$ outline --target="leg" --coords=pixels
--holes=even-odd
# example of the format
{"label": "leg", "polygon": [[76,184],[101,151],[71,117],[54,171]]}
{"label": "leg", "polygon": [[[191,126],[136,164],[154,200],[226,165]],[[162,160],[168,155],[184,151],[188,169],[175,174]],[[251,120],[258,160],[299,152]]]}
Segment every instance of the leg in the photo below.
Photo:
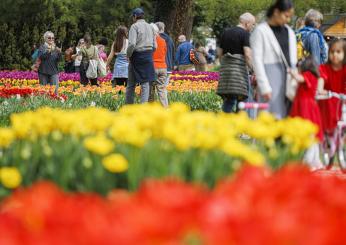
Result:
{"label": "leg", "polygon": [[90,79],[91,85],[94,86],[99,86],[98,83],[97,78],[93,78],[95,79]]}
{"label": "leg", "polygon": [[165,83],[167,78],[167,73],[166,69],[159,69],[157,73],[157,78],[156,85],[158,96],[160,102],[163,107],[168,107],[168,103],[167,92]]}
{"label": "leg", "polygon": [[112,85],[113,89],[116,85],[116,78],[114,78],[111,80]]}
{"label": "leg", "polygon": [[57,95],[58,94],[59,82],[59,74],[54,74],[56,75],[52,75],[50,78],[50,83],[51,85],[55,85],[55,92],[53,92]]}
{"label": "leg", "polygon": [[150,82],[143,82],[145,83],[141,83],[141,103],[147,103],[149,99],[150,87],[152,83]]}
{"label": "leg", "polygon": [[82,63],[81,62],[80,69],[80,83],[85,86],[89,83],[89,81],[87,77],[86,76],[86,71],[87,65]]}
{"label": "leg", "polygon": [[170,77],[172,72],[167,72],[167,76],[166,80],[165,85],[168,86],[170,81]]}
{"label": "leg", "polygon": [[149,97],[148,102],[154,102],[155,100],[155,92],[156,82],[153,82],[150,86]]}
{"label": "leg", "polygon": [[40,85],[47,85],[49,81],[49,77],[46,75],[39,73],[38,72],[39,80]]}
{"label": "leg", "polygon": [[223,98],[223,104],[222,108],[223,112],[228,113],[234,112],[238,110],[239,109],[235,109],[234,111],[234,106],[237,106],[237,100],[235,98],[231,97],[227,97]]}
{"label": "leg", "polygon": [[135,91],[136,83],[133,72],[133,69],[131,64],[129,64],[129,70],[128,77],[129,75],[128,82],[126,88],[125,103],[128,104],[133,104],[134,102]]}

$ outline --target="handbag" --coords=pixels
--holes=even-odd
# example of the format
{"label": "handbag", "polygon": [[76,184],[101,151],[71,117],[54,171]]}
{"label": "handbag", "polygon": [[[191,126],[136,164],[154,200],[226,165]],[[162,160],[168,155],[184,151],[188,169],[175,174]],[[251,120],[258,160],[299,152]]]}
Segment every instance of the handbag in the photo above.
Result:
{"label": "handbag", "polygon": [[99,57],[98,63],[97,65],[97,69],[98,77],[105,77],[107,74],[107,70],[106,65],[102,58]]}
{"label": "handbag", "polygon": [[[98,70],[97,72],[98,65],[98,61],[94,59],[90,59],[88,56],[89,59],[89,63],[88,68],[86,72],[86,77],[90,79],[94,79],[98,77]],[[96,46],[95,49],[94,54],[96,54]]]}
{"label": "handbag", "polygon": [[[291,73],[289,71],[290,67],[284,54],[281,48],[280,48],[282,59],[287,70],[286,77],[286,90],[285,94],[287,98],[291,101],[293,101],[296,95],[297,90],[298,86],[298,82],[293,78]],[[294,70],[293,72],[295,72]]]}

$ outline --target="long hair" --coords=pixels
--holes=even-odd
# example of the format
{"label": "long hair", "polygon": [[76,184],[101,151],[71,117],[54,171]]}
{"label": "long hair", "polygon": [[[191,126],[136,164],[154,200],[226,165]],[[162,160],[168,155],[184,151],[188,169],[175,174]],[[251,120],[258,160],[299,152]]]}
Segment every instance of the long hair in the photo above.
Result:
{"label": "long hair", "polygon": [[127,39],[128,35],[128,29],[124,26],[119,26],[117,30],[115,35],[116,35],[114,43],[114,51],[118,53],[119,51],[120,53],[122,49],[124,44],[124,40]]}
{"label": "long hair", "polygon": [[277,9],[281,12],[284,12],[289,10],[293,8],[294,6],[292,1],[290,0],[276,0],[276,2],[272,5],[271,5],[267,11],[267,17],[270,18],[274,15],[275,10]]}
{"label": "long hair", "polygon": [[84,37],[83,38],[85,43],[89,45],[90,45],[92,40],[91,41],[91,37],[89,33],[85,33]]}
{"label": "long hair", "polygon": [[[334,39],[334,40],[330,42],[329,47],[329,51],[331,50],[334,45],[341,44],[343,48],[344,56],[343,65],[346,65],[346,41],[345,41],[342,39]],[[328,57],[328,63],[331,64],[330,55],[328,55],[329,59]]]}
{"label": "long hair", "polygon": [[306,72],[308,71],[312,73],[315,77],[319,78],[320,76],[319,67],[316,61],[312,55],[310,55],[307,57],[298,64],[299,67],[301,72]]}

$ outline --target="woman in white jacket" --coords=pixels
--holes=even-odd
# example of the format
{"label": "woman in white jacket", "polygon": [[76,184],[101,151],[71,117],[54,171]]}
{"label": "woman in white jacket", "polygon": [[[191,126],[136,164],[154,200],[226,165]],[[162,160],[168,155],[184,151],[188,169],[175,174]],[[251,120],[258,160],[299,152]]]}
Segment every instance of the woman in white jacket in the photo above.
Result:
{"label": "woman in white jacket", "polygon": [[257,81],[261,96],[261,100],[269,102],[269,111],[271,112],[279,119],[286,117],[289,109],[289,102],[286,97],[286,81],[288,68],[296,68],[297,56],[296,39],[294,31],[286,24],[289,23],[294,12],[293,4],[291,0],[278,0],[267,10],[267,20],[257,26],[250,38],[250,42],[253,54],[253,58],[254,70],[256,75]]}

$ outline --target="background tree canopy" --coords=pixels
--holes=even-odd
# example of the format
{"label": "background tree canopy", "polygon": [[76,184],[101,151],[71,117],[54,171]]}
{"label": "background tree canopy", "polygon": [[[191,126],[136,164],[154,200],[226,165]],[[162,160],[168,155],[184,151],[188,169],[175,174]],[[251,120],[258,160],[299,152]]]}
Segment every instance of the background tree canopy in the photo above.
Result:
{"label": "background tree canopy", "polygon": [[[129,27],[131,23],[130,13],[133,8],[140,6],[145,9],[147,22],[162,21],[166,23],[167,31],[176,41],[178,35],[184,34],[190,37],[193,32],[194,39],[202,39],[206,37],[203,30],[209,30],[208,34],[217,37],[221,34],[223,29],[227,26],[236,24],[240,14],[247,11],[257,15],[261,13],[271,4],[272,0],[150,0],[0,0],[0,7],[0,51],[0,69],[28,69],[31,65],[31,52],[34,44],[42,43],[42,36],[46,30],[54,31],[58,42],[64,49],[74,44],[88,31],[92,36],[95,43],[102,37],[107,37],[110,42],[114,39],[114,29],[121,24]],[[302,16],[309,8],[315,8],[324,13],[339,13],[346,12],[346,0],[295,0],[296,16]]]}

